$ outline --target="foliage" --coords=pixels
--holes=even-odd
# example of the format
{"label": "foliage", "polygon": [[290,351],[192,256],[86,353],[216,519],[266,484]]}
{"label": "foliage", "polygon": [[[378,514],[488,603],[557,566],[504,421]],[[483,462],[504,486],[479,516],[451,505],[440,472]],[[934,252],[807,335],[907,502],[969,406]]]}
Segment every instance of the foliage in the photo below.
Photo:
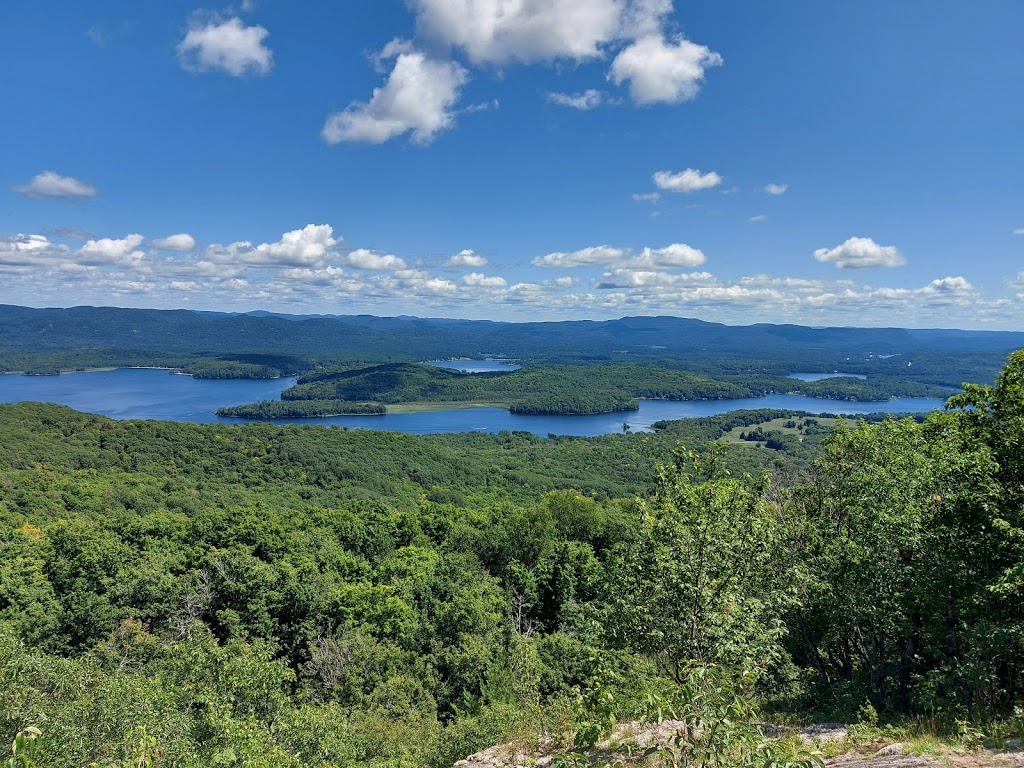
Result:
{"label": "foliage", "polygon": [[321,369],[301,376],[296,385],[282,392],[282,399],[290,401],[375,401],[385,403],[421,402],[479,402],[508,404],[513,412],[531,414],[579,414],[636,410],[638,397],[669,399],[719,399],[752,395],[751,390],[704,376],[648,366],[607,365],[593,366],[546,366],[506,372],[467,373],[421,364],[398,363],[359,368],[342,367]]}
{"label": "foliage", "polygon": [[781,515],[771,499],[768,480],[732,479],[723,466],[721,446],[711,446],[702,457],[678,448],[671,464],[659,467],[654,501],[638,503],[637,514],[640,519],[639,533],[622,546],[610,564],[615,634],[624,645],[656,656],[670,677],[680,683],[691,665],[723,664],[733,668],[750,661],[763,668],[777,663],[781,657],[779,642],[785,631],[780,617],[794,590],[794,572],[781,545]]}
{"label": "foliage", "polygon": [[387,412],[386,406],[376,403],[351,402],[340,400],[305,400],[303,401],[262,401],[246,405],[232,406],[219,408],[216,412],[218,416],[248,419],[282,419],[320,417],[343,415],[381,415]]}
{"label": "foliage", "polygon": [[[637,717],[645,699],[651,721],[677,718],[688,725],[657,757],[670,765],[793,764],[809,759],[772,744],[751,723],[758,698],[786,699],[807,716],[824,711],[880,731],[897,714],[926,718],[959,733],[964,744],[1007,735],[1024,694],[1024,448],[1024,353],[1018,353],[991,387],[967,387],[948,409],[919,419],[842,421],[827,439],[805,413],[754,411],[660,425],[658,432],[549,440],[525,433],[422,437],[336,428],[117,422],[50,405],[0,406],[0,734],[23,734],[9,765],[66,766],[406,766],[445,768],[472,751],[505,741],[575,733],[575,753],[589,757],[617,722]],[[778,419],[801,433],[773,451],[716,443],[733,429],[751,431]]]}

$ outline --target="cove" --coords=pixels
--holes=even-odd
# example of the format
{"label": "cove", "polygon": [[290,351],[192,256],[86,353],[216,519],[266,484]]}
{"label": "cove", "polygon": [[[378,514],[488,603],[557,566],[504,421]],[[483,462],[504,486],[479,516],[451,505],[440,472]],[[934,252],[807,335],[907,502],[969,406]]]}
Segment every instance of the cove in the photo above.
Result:
{"label": "cove", "polygon": [[[374,416],[344,416],[327,418],[270,420],[276,424],[329,425],[424,434],[456,432],[518,430],[545,436],[549,434],[592,436],[622,432],[626,422],[632,431],[649,431],[655,421],[709,416],[741,409],[774,408],[820,413],[862,414],[874,412],[919,413],[943,407],[944,401],[936,398],[904,398],[882,402],[841,401],[782,394],[763,397],[723,400],[677,401],[641,400],[639,411],[578,416],[518,415],[499,408],[479,407]],[[51,402],[116,419],[154,419],[203,423],[246,423],[246,420],[218,417],[212,412],[218,407],[278,398],[281,391],[294,383],[294,379],[258,380],[203,380],[165,370],[128,368],[106,371],[72,373],[53,376],[0,375],[0,403],[28,401]]]}

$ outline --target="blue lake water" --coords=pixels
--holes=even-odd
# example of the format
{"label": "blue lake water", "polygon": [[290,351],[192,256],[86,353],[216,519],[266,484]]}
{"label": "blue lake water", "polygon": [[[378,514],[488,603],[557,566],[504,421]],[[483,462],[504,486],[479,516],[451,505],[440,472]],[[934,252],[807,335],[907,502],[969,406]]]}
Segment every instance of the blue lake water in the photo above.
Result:
{"label": "blue lake water", "polygon": [[840,372],[824,373],[812,373],[798,372],[788,374],[788,378],[791,378],[807,382],[813,382],[832,378],[845,377],[860,379],[866,379],[867,375]]}
{"label": "blue lake water", "polygon": [[[944,400],[933,398],[905,398],[884,402],[859,402],[828,400],[792,395],[771,395],[759,398],[700,401],[664,401],[642,400],[638,411],[582,416],[515,415],[498,408],[484,407],[373,416],[345,416],[325,418],[273,420],[277,424],[316,424],[398,431],[413,434],[479,431],[523,430],[542,435],[553,434],[589,436],[621,432],[624,421],[635,431],[649,430],[651,423],[661,420],[708,416],[739,409],[770,408],[801,410],[816,413],[862,414],[871,412],[916,413],[942,407]],[[278,398],[280,391],[294,383],[294,379],[260,380],[204,380],[156,369],[121,369],[110,371],[72,373],[55,376],[0,375],[0,402],[42,401],[55,403],[117,419],[155,419],[192,422],[244,423],[244,420],[221,418],[212,413],[218,407]]]}
{"label": "blue lake water", "polygon": [[428,365],[469,373],[500,372],[509,372],[520,369],[519,365],[510,363],[499,359],[485,359],[481,360],[469,359],[461,359],[457,360],[448,360],[426,361]]}

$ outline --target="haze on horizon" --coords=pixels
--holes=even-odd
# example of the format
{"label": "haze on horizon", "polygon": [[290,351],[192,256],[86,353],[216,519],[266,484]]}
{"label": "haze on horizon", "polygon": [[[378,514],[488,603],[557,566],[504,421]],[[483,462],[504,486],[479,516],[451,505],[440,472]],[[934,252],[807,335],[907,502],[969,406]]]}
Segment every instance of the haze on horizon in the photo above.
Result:
{"label": "haze on horizon", "polygon": [[0,9],[0,92],[10,114],[0,125],[0,303],[38,306],[105,305],[231,311],[439,316],[521,321],[670,314],[737,324],[783,322],[813,325],[1024,329],[1024,57],[1019,46],[1024,4],[995,0],[979,7],[949,2],[778,3],[648,0],[413,0],[366,4],[307,3],[300,7],[269,0],[220,5],[178,0],[146,5],[120,0],[97,6],[43,0]]}

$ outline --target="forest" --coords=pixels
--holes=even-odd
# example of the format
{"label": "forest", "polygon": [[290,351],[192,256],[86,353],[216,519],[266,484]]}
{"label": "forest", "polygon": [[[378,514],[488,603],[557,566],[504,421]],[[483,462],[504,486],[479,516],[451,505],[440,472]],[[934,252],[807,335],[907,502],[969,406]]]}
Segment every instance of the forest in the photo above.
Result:
{"label": "forest", "polygon": [[506,372],[468,373],[417,363],[394,363],[372,366],[329,366],[299,376],[295,385],[281,392],[282,403],[265,402],[219,409],[219,415],[249,418],[269,418],[286,414],[300,416],[350,412],[337,409],[379,407],[378,413],[386,412],[386,404],[461,403],[483,403],[504,406],[514,413],[575,415],[637,410],[639,398],[671,400],[714,400],[760,396],[776,392],[790,392],[825,398],[882,401],[899,396],[947,396],[947,389],[891,377],[865,380],[845,376],[810,383],[791,378],[732,373],[726,381],[706,375],[649,365],[619,364],[545,365]]}
{"label": "forest", "polygon": [[[1008,351],[1024,345],[1024,335],[1016,333],[893,329],[821,328],[764,324],[732,326],[674,317],[637,317],[599,322],[508,323],[399,317],[275,315],[85,307],[40,309],[0,305],[0,371],[53,376],[63,371],[126,366],[162,366],[207,379],[299,377],[297,384],[282,393],[281,399],[224,408],[218,415],[257,420],[385,413],[388,405],[489,404],[521,414],[579,415],[637,410],[639,398],[683,400],[740,398],[787,392],[828,399],[881,402],[898,397],[945,397],[966,381],[991,383]],[[489,357],[497,352],[522,364],[518,371],[470,375],[423,365],[429,359]],[[841,371],[855,375],[808,382],[789,377],[793,371]]]}
{"label": "forest", "polygon": [[[608,724],[693,705],[694,680],[709,680],[766,718],[897,721],[919,719],[938,731],[1013,734],[1024,727],[1024,394],[1024,350],[1011,355],[992,385],[965,385],[944,410],[902,421],[873,416],[824,429],[819,418],[786,411],[750,411],[661,424],[655,433],[548,439],[522,433],[415,436],[341,428],[113,421],[48,404],[0,405],[0,732],[29,766],[394,766],[444,768],[484,746],[548,734],[567,752],[594,741]],[[775,440],[725,440],[735,430],[758,434]]]}
{"label": "forest", "polygon": [[[0,304],[0,371],[44,373],[90,368],[137,366],[175,367],[205,377],[260,377],[302,373],[337,365],[355,367],[450,358],[475,358],[498,354],[532,365],[638,364],[685,371],[727,381],[739,375],[779,380],[793,371],[841,371],[920,384],[959,388],[964,381],[991,382],[1010,351],[1024,346],[1024,334],[1015,332],[920,330],[893,328],[817,328],[759,323],[740,327],[677,317],[627,317],[616,320],[519,323],[357,315],[323,316],[85,307],[38,309]],[[739,385],[755,388],[753,381]]]}

